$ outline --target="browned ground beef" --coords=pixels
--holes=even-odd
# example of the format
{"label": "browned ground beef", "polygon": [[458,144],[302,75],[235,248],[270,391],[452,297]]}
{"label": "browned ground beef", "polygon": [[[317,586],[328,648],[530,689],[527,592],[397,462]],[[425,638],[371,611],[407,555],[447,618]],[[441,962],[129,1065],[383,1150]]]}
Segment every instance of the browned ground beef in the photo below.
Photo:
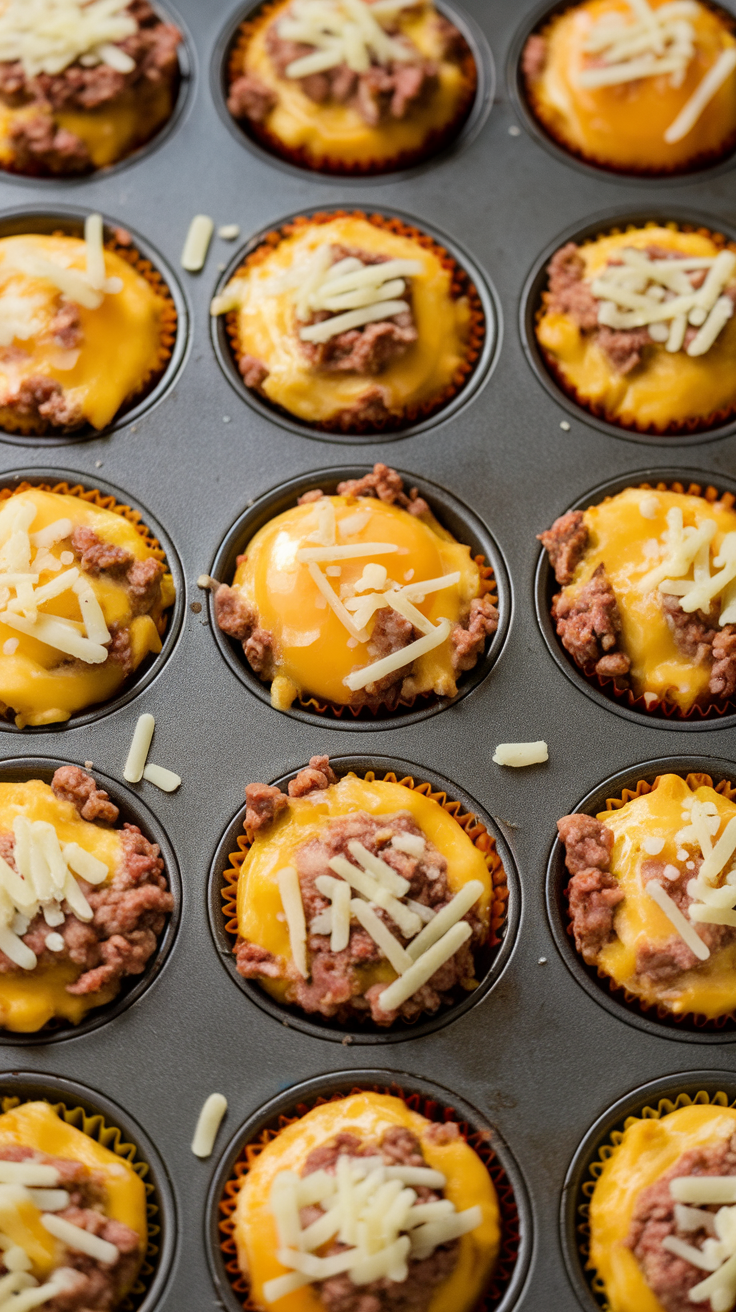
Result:
{"label": "browned ground beef", "polygon": [[713,615],[707,616],[700,611],[689,613],[683,612],[679,599],[672,594],[660,594],[661,604],[668,624],[678,648],[696,664],[711,663],[709,691],[714,698],[731,698],[736,690],[736,625],[728,624],[721,628],[717,627],[717,617]]}
{"label": "browned ground beef", "polygon": [[561,593],[553,597],[552,616],[563,645],[580,667],[586,670],[592,666],[598,675],[624,676],[630,668],[630,659],[624,652],[616,650],[621,629],[621,622],[615,595],[601,563],[587,584],[573,598]]}
{"label": "browned ground beef", "polygon": [[126,679],[133,670],[134,662],[129,629],[124,627],[120,628],[114,625],[109,626],[112,637],[108,650],[108,659],[122,666],[123,675]]}
{"label": "browned ground beef", "polygon": [[573,814],[559,819],[557,827],[566,852],[565,863],[572,877],[568,886],[569,908],[576,948],[588,963],[594,962],[600,949],[609,941],[613,934],[614,910],[624,895],[616,879],[608,870],[614,839],[613,831],[594,817],[582,814]]}
{"label": "browned ground beef", "polygon": [[[636,973],[648,977],[655,982],[668,982],[681,973],[695,968],[700,964],[698,959],[680,936],[675,934],[664,942],[656,943],[644,942],[637,950]],[[642,863],[641,878],[644,885],[654,879],[662,886],[678,908],[686,915],[693,900],[687,890],[689,881],[696,877],[702,860],[696,857],[692,871],[683,868],[679,878],[670,881],[664,875],[665,862],[651,857]],[[699,936],[713,952],[736,939],[736,928],[728,926],[696,923],[693,927]]]}
{"label": "browned ground beef", "polygon": [[641,362],[643,349],[650,341],[647,329],[629,329],[614,331],[598,324],[599,302],[584,279],[585,265],[575,243],[570,242],[555,253],[548,267],[548,290],[542,295],[546,310],[550,313],[567,314],[576,322],[583,333],[593,334],[597,343],[620,374],[626,374]]}
{"label": "browned ground beef", "polygon": [[246,800],[246,811],[245,824],[249,831],[255,832],[271,823],[275,817],[288,805],[288,799],[278,788],[259,783],[247,784],[245,792]]}
{"label": "browned ground beef", "polygon": [[136,559],[130,566],[127,572],[127,583],[133,614],[138,615],[150,612],[160,600],[161,582],[165,572],[165,566],[152,556],[144,559]]}
{"label": "browned ground beef", "polygon": [[83,337],[79,308],[75,302],[62,303],[52,319],[48,330],[57,343],[66,349],[73,349],[80,345]]}
{"label": "browned ground beef", "polygon": [[537,536],[547,552],[558,583],[565,585],[571,582],[578,564],[584,555],[588,544],[589,535],[582,511],[570,511],[554,521],[550,529]]}
{"label": "browned ground beef", "polygon": [[44,420],[62,429],[69,431],[79,427],[83,421],[83,416],[79,407],[65,396],[61,384],[56,380],[39,375],[28,378],[21,382],[18,391],[3,402],[3,409],[14,411],[23,419]]}
{"label": "browned ground beef", "polygon": [[289,797],[303,797],[314,791],[320,791],[337,782],[337,777],[330,765],[328,755],[315,755],[310,758],[309,766],[301,770],[288,786]]}
{"label": "browned ground beef", "polygon": [[472,599],[468,617],[464,625],[456,624],[451,633],[452,657],[453,668],[459,672],[470,670],[474,667],[485,648],[486,639],[496,632],[499,620],[499,613],[489,596],[487,595]]}
{"label": "browned ground beef", "polygon": [[256,625],[257,618],[253,609],[243,598],[239,591],[225,584],[220,584],[214,594],[215,614],[218,626],[227,635],[240,641],[247,640]]}
{"label": "browned ground beef", "polygon": [[45,172],[58,176],[79,174],[92,168],[92,162],[86,142],[66,128],[57,127],[53,118],[43,112],[27,119],[11,122],[8,133],[16,168],[23,172],[40,168]]}
{"label": "browned ground beef", "polygon": [[[374,497],[388,504],[397,504],[415,515],[429,514],[429,506],[423,498],[419,497],[417,488],[411,488],[407,494],[401,474],[381,462],[376,462],[372,471],[358,479],[346,480],[338,484],[337,491],[338,495],[357,497]],[[314,498],[314,493],[307,493],[310,500]],[[300,497],[300,502],[306,499]]]}
{"label": "browned ground beef", "polygon": [[263,123],[277,102],[278,96],[256,74],[248,73],[240,76],[232,82],[227,99],[227,107],[232,116],[238,119],[247,119],[257,124]]}
{"label": "browned ground beef", "polygon": [[730,624],[717,632],[712,645],[713,664],[709,684],[709,691],[714,697],[731,698],[736,690],[736,625]]}
{"label": "browned ground beef", "polygon": [[264,363],[252,355],[245,354],[240,357],[238,364],[239,370],[247,387],[257,390],[261,388],[263,383],[268,376],[270,372]]}
{"label": "browned ground beef", "polygon": [[[663,1248],[663,1240],[668,1236],[675,1235],[689,1244],[700,1247],[709,1234],[705,1227],[695,1231],[679,1232],[675,1222],[675,1205],[670,1192],[670,1181],[684,1176],[723,1176],[736,1174],[736,1137],[717,1144],[688,1151],[657,1181],[639,1194],[626,1242],[637,1259],[648,1285],[667,1312],[692,1312],[694,1307],[708,1307],[709,1303],[695,1304],[688,1297],[689,1291],[704,1279],[708,1273]],[[719,1210],[714,1206],[700,1209],[713,1212]]]}
{"label": "browned ground beef", "polygon": [[76,526],[73,531],[70,540],[72,549],[80,558],[80,564],[84,572],[97,576],[103,571],[126,571],[133,561],[131,553],[123,548],[104,541],[89,526]]}
{"label": "browned ground beef", "polygon": [[[376,376],[396,360],[402,358],[417,339],[418,335],[411,309],[386,320],[367,324],[363,327],[341,333],[322,343],[299,342],[300,348],[312,367],[329,373],[348,372],[364,376]],[[333,264],[347,258],[358,258],[365,266],[386,263],[389,257],[342,245],[333,245],[331,251]],[[328,311],[318,311],[310,317],[309,323],[324,322],[335,316]],[[410,283],[401,297],[411,305]]]}
{"label": "browned ground beef", "polygon": [[60,800],[70,802],[77,810],[82,818],[90,822],[97,820],[114,825],[119,815],[119,809],[111,802],[107,793],[98,788],[93,777],[79,766],[68,765],[60,768],[55,772],[52,783],[53,791]]}
{"label": "browned ground beef", "polygon": [[644,347],[652,342],[647,327],[614,330],[604,325],[599,327],[596,336],[596,343],[606,355],[619,374],[626,375],[641,363]]}
{"label": "browned ground beef", "polygon": [[539,34],[533,34],[528,39],[522,52],[521,65],[522,71],[525,77],[532,80],[539,77],[543,71],[547,60],[547,42],[545,37]]}

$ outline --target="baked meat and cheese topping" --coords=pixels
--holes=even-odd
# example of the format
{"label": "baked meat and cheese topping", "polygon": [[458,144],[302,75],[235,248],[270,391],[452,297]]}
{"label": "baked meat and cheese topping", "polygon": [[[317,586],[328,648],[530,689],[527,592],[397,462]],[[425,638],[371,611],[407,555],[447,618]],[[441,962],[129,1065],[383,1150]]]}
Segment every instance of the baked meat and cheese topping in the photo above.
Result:
{"label": "baked meat and cheese topping", "polygon": [[0,166],[15,173],[58,176],[84,173],[116,163],[155,135],[172,114],[179,83],[177,48],[182,38],[176,26],[163,22],[145,0],[4,0],[0,9]]}
{"label": "baked meat and cheese topping", "polygon": [[522,69],[530,108],[547,132],[565,148],[593,164],[618,171],[665,174],[702,166],[726,154],[736,141],[736,43],[731,16],[715,6],[691,0],[587,0],[561,11],[528,40],[522,58]]}
{"label": "baked meat and cheese topping", "polygon": [[730,1106],[690,1104],[656,1117],[630,1118],[619,1141],[602,1164],[590,1201],[590,1259],[603,1283],[610,1312],[731,1312],[736,1304],[736,1111]]}
{"label": "baked meat and cheese topping", "polygon": [[569,511],[540,536],[562,589],[552,601],[552,615],[563,646],[586,675],[614,680],[652,711],[663,704],[685,715],[695,707],[724,706],[736,693],[736,514],[729,498],[710,501],[703,496],[663,489],[630,488],[583,511]]}
{"label": "baked meat and cheese topping", "polygon": [[407,426],[442,406],[463,386],[477,358],[477,338],[485,331],[476,291],[454,261],[435,243],[403,224],[358,214],[295,221],[275,234],[275,240],[258,247],[212,304],[212,315],[226,314],[234,350],[245,385],[288,414],[314,426],[348,432]]}
{"label": "baked meat and cheese topping", "polygon": [[13,713],[17,726],[57,723],[86,708],[113,698],[148,655],[159,653],[174,589],[171,575],[143,533],[123,515],[93,504],[79,496],[27,487],[0,503],[0,708],[6,716]]}
{"label": "baked meat and cheese topping", "polygon": [[34,1032],[55,1018],[77,1024],[92,1009],[115,999],[125,977],[140,975],[157,947],[157,939],[173,906],[158,846],[149,842],[135,824],[115,828],[120,812],[87,772],[72,764],[57,769],[50,786],[37,779],[19,783],[0,782],[0,1025],[13,1031]]}
{"label": "baked meat and cheese topping", "polygon": [[730,797],[708,785],[671,774],[661,776],[651,790],[631,799],[618,809],[602,812],[596,817],[578,813],[557,822],[570,874],[569,906],[576,947],[586,961],[628,993],[675,1016],[693,1013],[711,1019],[731,1013],[736,1005],[736,806]]}
{"label": "baked meat and cheese topping", "polygon": [[736,252],[708,233],[651,225],[593,239],[578,245],[570,241],[555,254],[548,268],[548,284],[535,332],[546,361],[557,381],[581,406],[620,426],[659,433],[679,433],[712,427],[726,419],[736,406],[736,321],[732,320],[736,295]]}
{"label": "baked meat and cheese topping", "polygon": [[383,1027],[434,1012],[477,986],[475,957],[489,942],[492,883],[486,859],[454,817],[432,798],[396,782],[363,780],[351,773],[338,781],[326,756],[314,757],[289,785],[288,796],[275,787],[251,783],[246,790],[246,826],[253,841],[240,869],[237,893],[237,971],[246,978],[256,979],[276,1000],[341,1021],[369,1019]]}
{"label": "baked meat and cheese topping", "polygon": [[375,173],[408,166],[437,151],[458,133],[472,105],[478,76],[468,45],[459,30],[436,10],[431,0],[279,0],[264,6],[258,16],[244,25],[230,60],[230,86],[227,104],[232,115],[271,150],[302,166],[331,173]]}
{"label": "baked meat and cheese topping", "polygon": [[249,1280],[253,1302],[260,1312],[289,1307],[290,1312],[359,1312],[367,1308],[410,1309],[416,1312],[472,1312],[489,1282],[500,1248],[500,1210],[494,1185],[484,1164],[460,1133],[456,1122],[436,1123],[409,1108],[401,1098],[365,1091],[318,1106],[279,1132],[262,1150],[245,1176],[237,1198],[234,1231],[240,1268]]}
{"label": "baked meat and cheese topping", "polygon": [[[166,344],[174,308],[160,290],[119,253],[104,247],[101,216],[92,214],[85,223],[85,240],[68,236],[31,234],[0,238],[0,426],[13,431],[37,433],[74,431],[86,423],[98,431],[106,427],[125,404],[142,392],[162,369],[170,352]],[[121,232],[122,241],[129,244],[129,235]]]}
{"label": "baked meat and cheese topping", "polygon": [[231,586],[220,584],[215,591],[215,613],[221,630],[242,643],[247,661],[260,678],[271,682],[271,704],[284,711],[298,698],[316,698],[336,706],[391,708],[424,695],[455,696],[459,674],[474,667],[499,622],[483,573],[468,549],[443,529],[416,490],[405,494],[400,474],[378,463],[369,475],[339,484],[336,496],[309,491],[296,506],[267,523],[246,546]]}

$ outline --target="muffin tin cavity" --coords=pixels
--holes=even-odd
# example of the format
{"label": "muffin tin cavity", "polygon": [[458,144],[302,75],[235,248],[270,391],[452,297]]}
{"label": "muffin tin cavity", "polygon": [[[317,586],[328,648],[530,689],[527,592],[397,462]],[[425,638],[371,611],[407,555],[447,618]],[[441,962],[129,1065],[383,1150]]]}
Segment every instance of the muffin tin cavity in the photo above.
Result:
{"label": "muffin tin cavity", "polygon": [[70,1079],[21,1071],[0,1075],[0,1109],[3,1113],[27,1102],[47,1101],[62,1119],[112,1151],[128,1162],[145,1183],[148,1230],[148,1244],[140,1273],[131,1292],[120,1305],[121,1312],[153,1312],[165,1290],[176,1245],[176,1217],[174,1200],[165,1166],[151,1140],[133,1118],[107,1097]]}
{"label": "muffin tin cavity", "polygon": [[[231,857],[247,851],[244,827],[246,806],[240,809],[223,835],[216,850],[210,871],[208,897],[210,926],[219,958],[233,981],[249,999],[278,1022],[313,1037],[337,1042],[377,1045],[424,1037],[443,1028],[479,1004],[499,981],[513,952],[521,916],[521,889],[513,858],[498,828],[486,811],[469,795],[437,773],[403,760],[382,756],[345,756],[329,758],[338,779],[351,772],[364,778],[371,770],[378,781],[392,774],[397,781],[413,780],[414,788],[429,784],[430,794],[443,794],[448,803],[456,803],[458,819],[475,818],[462,826],[471,837],[478,833],[475,819],[492,838],[498,860],[492,873],[494,893],[491,912],[491,940],[482,951],[475,950],[477,987],[453,1005],[409,1024],[401,1019],[388,1028],[367,1021],[355,1030],[332,1019],[302,1012],[295,1006],[283,1005],[271,997],[256,980],[245,979],[237,973],[233,950],[238,934],[227,927],[232,918],[232,908],[236,878]],[[283,791],[299,771],[295,770],[274,781]]]}
{"label": "muffin tin cavity", "polygon": [[481,1156],[495,1185],[501,1210],[501,1253],[488,1291],[477,1312],[511,1312],[523,1288],[532,1248],[532,1218],[523,1176],[509,1148],[484,1114],[449,1090],[420,1077],[390,1070],[357,1069],[318,1076],[291,1087],[257,1110],[237,1131],[223,1154],[208,1195],[205,1239],[212,1276],[226,1312],[242,1312],[250,1307],[248,1285],[239,1271],[230,1220],[249,1145],[268,1142],[291,1120],[304,1115],[315,1106],[363,1090],[403,1098],[412,1110],[435,1122],[456,1121],[462,1135]]}
{"label": "muffin tin cavity", "polygon": [[[168,357],[162,368],[155,372],[140,392],[124,404],[106,427],[98,431],[89,422],[69,433],[59,431],[46,434],[23,433],[0,428],[0,440],[27,448],[61,446],[110,435],[135,422],[154,407],[171,389],[183,363],[188,336],[188,315],[185,297],[172,270],[160,254],[142,237],[127,225],[120,225],[112,218],[103,215],[103,241],[117,243],[117,232],[126,234],[130,240],[118,245],[119,251],[134,252],[137,258],[130,262],[154,287],[158,287],[168,301],[167,320],[163,327],[162,341]],[[55,235],[83,238],[85,220],[95,208],[54,207],[17,209],[0,214],[0,238],[30,234]]]}
{"label": "muffin tin cavity", "polygon": [[[482,556],[486,565],[492,569],[499,616],[498,628],[488,641],[485,653],[473,668],[459,676],[457,697],[450,699],[429,695],[416,698],[413,704],[376,712],[363,708],[356,715],[348,707],[332,709],[328,703],[323,711],[315,709],[314,699],[298,700],[284,713],[313,726],[355,730],[384,729],[418,722],[456,703],[478,686],[488,675],[499,657],[504,644],[512,607],[510,583],[501,552],[490,532],[478,517],[443,488],[413,474],[399,471],[407,488],[416,487],[441,525],[449,531],[458,542],[469,546],[473,557]],[[299,497],[316,488],[331,496],[341,481],[361,477],[369,471],[370,465],[329,468],[295,478],[265,494],[245,510],[229,531],[212,563],[211,574],[218,582],[231,583],[235,573],[237,559],[257,532],[274,517],[295,506]],[[213,596],[209,595],[210,626],[217,646],[231,670],[251,692],[267,705],[271,705],[269,685],[261,681],[245,659],[241,643],[223,633],[216,623]]]}
{"label": "muffin tin cavity", "polygon": [[[736,726],[736,705],[732,699],[727,702],[725,713],[720,713],[716,704],[702,711],[695,707],[688,718],[680,718],[674,706],[668,714],[662,710],[661,703],[652,711],[642,710],[640,700],[633,704],[627,690],[616,689],[613,680],[609,679],[602,685],[595,676],[588,678],[562,646],[550,610],[553,597],[562,587],[556,581],[546,551],[542,549],[537,564],[534,588],[537,620],[549,652],[558,667],[577,687],[598,704],[635,723],[671,730],[696,732]],[[640,470],[625,477],[619,477],[597,487],[577,500],[564,510],[583,510],[630,487],[649,489],[695,491],[709,499],[728,492],[736,497],[736,482],[718,477],[716,489],[707,475],[697,471],[672,468]],[[547,529],[557,516],[553,511]],[[564,514],[562,507],[557,514]]]}
{"label": "muffin tin cavity", "polygon": [[[145,838],[159,846],[169,889],[174,896],[174,909],[166,918],[164,929],[158,937],[157,947],[147,963],[141,975],[124,977],[120,991],[111,1003],[91,1011],[78,1025],[55,1019],[38,1032],[24,1033],[0,1028],[0,1041],[6,1045],[29,1047],[50,1044],[90,1033],[118,1017],[142,996],[162,971],[176,939],[181,912],[182,890],[176,855],[166,833],[159,821],[137,795],[93,766],[91,773],[99,787],[108,793],[110,799],[120,810],[117,826],[129,823],[138,826]],[[30,757],[5,759],[0,765],[0,783],[21,783],[35,778],[49,785],[56,770],[70,762],[62,758]]]}

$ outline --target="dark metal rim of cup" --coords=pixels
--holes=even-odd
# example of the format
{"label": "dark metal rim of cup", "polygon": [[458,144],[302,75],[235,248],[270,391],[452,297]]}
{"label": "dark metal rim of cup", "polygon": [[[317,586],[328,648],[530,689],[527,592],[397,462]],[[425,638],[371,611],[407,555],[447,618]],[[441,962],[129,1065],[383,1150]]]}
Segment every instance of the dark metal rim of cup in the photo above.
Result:
{"label": "dark metal rim of cup", "polygon": [[[33,1033],[16,1032],[0,1028],[0,1041],[3,1045],[21,1047],[44,1046],[81,1038],[113,1020],[139,1000],[148,989],[161,975],[170,957],[181,919],[183,890],[174,850],[160,821],[136,793],[94,767],[93,774],[96,782],[103,787],[120,810],[120,823],[128,822],[138,825],[144,834],[159,845],[170,890],[174,896],[174,907],[159,938],[156,950],[139,977],[129,977],[113,1002],[89,1013],[78,1025],[62,1021],[58,1029],[43,1029]],[[35,778],[49,784],[56,769],[70,763],[62,758],[30,756],[3,760],[0,764],[0,782],[24,782]]]}
{"label": "dark metal rim of cup", "polygon": [[31,484],[69,482],[71,486],[81,484],[87,489],[95,489],[114,497],[117,503],[127,505],[140,512],[144,524],[156,537],[165,553],[166,563],[172,575],[176,592],[175,601],[168,614],[167,627],[162,640],[161,652],[147,658],[114,698],[79,714],[74,714],[66,721],[48,724],[18,728],[13,721],[0,717],[0,732],[28,735],[34,734],[57,733],[86,726],[118,710],[136,697],[158,678],[177,644],[186,606],[186,589],[182,567],[174,545],[156,520],[140,502],[128,497],[126,493],[102,479],[64,469],[31,468],[20,470],[12,470],[0,475],[0,488],[17,485],[27,481]]}
{"label": "dark metal rim of cup", "polygon": [[[498,590],[499,627],[491,639],[484,656],[473,669],[462,675],[458,692],[454,698],[434,698],[418,708],[377,715],[369,719],[339,718],[328,712],[324,714],[295,705],[283,713],[314,727],[353,731],[380,730],[415,723],[454,705],[480,685],[497,662],[504,647],[512,609],[511,584],[500,549],[486,526],[476,515],[444,489],[424,479],[398,471],[409,487],[416,486],[440,521],[458,540],[470,546],[473,555],[482,554],[493,568]],[[361,478],[367,471],[365,466],[344,466],[301,475],[277,486],[261,496],[241,514],[226,536],[213,562],[211,573],[220,582],[230,582],[234,576],[237,557],[261,528],[273,518],[296,505],[297,497],[317,487],[332,494],[342,479]],[[210,628],[220,653],[231,670],[249,691],[270,707],[270,690],[247,664],[242,652],[242,645],[222,632],[216,622],[213,596],[210,591],[208,600]]]}
{"label": "dark metal rim of cup", "polygon": [[[173,300],[177,314],[176,336],[171,355],[158,381],[139,401],[122,410],[100,431],[87,424],[76,432],[45,435],[13,433],[0,428],[0,442],[23,447],[47,448],[74,444],[108,436],[134,423],[157,405],[170,390],[181,370],[188,346],[189,317],[186,299],[176,276],[166,261],[155,248],[127,224],[119,225],[113,217],[103,214],[104,233],[106,238],[112,235],[115,228],[122,225],[130,234],[134,248],[150,262],[162,278]],[[82,237],[85,217],[96,210],[94,206],[82,209],[54,203],[43,207],[26,205],[0,212],[0,238],[16,235],[49,234],[62,229],[67,236]]]}
{"label": "dark metal rim of cup", "polygon": [[628,224],[640,226],[652,221],[661,224],[672,222],[706,228],[711,232],[723,233],[729,240],[736,241],[736,227],[718,218],[706,215],[692,208],[658,202],[643,208],[628,207],[624,209],[605,211],[584,224],[573,224],[549,244],[535,262],[525,281],[520,301],[519,324],[522,346],[530,368],[551,398],[574,419],[617,439],[663,448],[707,443],[736,433],[736,417],[715,428],[671,436],[642,433],[622,427],[596,416],[570,397],[555,379],[546,364],[535,334],[536,315],[547,280],[547,265],[554,254],[568,241],[580,242],[603,235]]}
{"label": "dark metal rim of cup", "polygon": [[408,168],[358,177],[347,175],[324,173],[296,165],[270,151],[247,131],[246,127],[234,119],[227,108],[229,57],[242,23],[253,17],[263,6],[263,0],[257,0],[238,10],[229,20],[216,43],[210,70],[211,94],[220,117],[239,144],[245,146],[270,166],[275,165],[287,173],[304,181],[305,176],[334,185],[358,187],[376,183],[408,180],[460,153],[476,139],[490,114],[495,99],[496,75],[493,55],[484,34],[474,19],[451,0],[435,0],[436,8],[460,30],[469,47],[476,66],[478,83],[474,100],[469,113],[454,137],[438,152]]}
{"label": "dark metal rim of cup", "polygon": [[0,169],[1,181],[49,191],[88,186],[92,182],[104,180],[145,160],[165,143],[178,129],[190,111],[192,100],[191,92],[196,74],[196,47],[191,35],[176,9],[167,1],[153,0],[152,7],[163,20],[174,24],[181,32],[183,39],[178,48],[179,79],[176,97],[172,113],[154,136],[120,160],[82,175],[53,177],[37,177]]}
{"label": "dark metal rim of cup", "polygon": [[219,1296],[228,1312],[243,1312],[243,1307],[234,1292],[226,1270],[221,1248],[219,1205],[227,1182],[245,1144],[258,1138],[264,1130],[279,1127],[280,1118],[296,1111],[297,1107],[323,1096],[338,1093],[347,1096],[356,1088],[384,1088],[398,1096],[416,1094],[433,1100],[450,1109],[475,1132],[487,1134],[491,1146],[511,1185],[519,1219],[519,1251],[510,1282],[494,1312],[510,1312],[523,1291],[534,1245],[532,1211],[523,1174],[504,1140],[485,1114],[447,1088],[415,1074],[393,1069],[357,1068],[320,1075],[291,1086],[271,1099],[248,1118],[235,1134],[224,1151],[211,1183],[206,1204],[205,1241],[211,1274]]}
{"label": "dark metal rim of cup", "polygon": [[[501,305],[493,283],[470,254],[454,240],[432,225],[397,208],[371,206],[370,211],[386,218],[396,218],[427,234],[448,252],[474,284],[485,318],[485,334],[481,351],[472,371],[459,391],[440,409],[411,426],[394,431],[377,431],[366,434],[334,433],[321,430],[297,419],[261,398],[255,391],[246,386],[239,372],[227,335],[224,315],[211,316],[211,335],[214,352],[225,377],[242,400],[271,424],[276,424],[299,436],[329,443],[363,445],[379,442],[383,443],[416,436],[451,420],[477,397],[487,383],[496,366],[501,351],[503,325]],[[346,205],[325,204],[302,209],[276,220],[251,238],[233,257],[218,280],[214,294],[220,294],[248,255],[260,245],[268,235],[299,218],[330,212],[345,213]]]}
{"label": "dark metal rim of cup", "polygon": [[[656,1037],[687,1043],[704,1044],[736,1043],[736,1021],[730,1021],[722,1030],[698,1029],[691,1020],[657,1019],[654,1006],[648,1014],[638,1010],[635,1002],[629,1006],[623,999],[621,991],[610,992],[607,977],[600,978],[595,967],[586,964],[567,931],[568,910],[564,892],[571,878],[564,865],[564,848],[559,837],[555,837],[547,864],[545,896],[547,913],[556,947],[570,973],[590,997],[612,1015],[634,1027]],[[605,809],[607,797],[620,797],[625,789],[635,787],[640,779],[652,783],[659,774],[672,773],[684,777],[694,772],[711,775],[715,785],[723,780],[736,783],[736,764],[718,757],[682,755],[648,760],[618,772],[592,789],[573,809],[572,813],[594,815]]]}
{"label": "dark metal rim of cup", "polygon": [[699,1092],[706,1092],[710,1097],[719,1092],[726,1092],[731,1102],[736,1098],[736,1078],[733,1071],[703,1070],[688,1071],[667,1075],[640,1086],[619,1099],[598,1117],[578,1147],[567,1171],[562,1191],[559,1218],[561,1244],[568,1277],[584,1312],[601,1312],[602,1305],[594,1295],[589,1278],[585,1271],[578,1241],[579,1208],[585,1201],[582,1190],[591,1166],[597,1159],[599,1150],[616,1130],[623,1131],[626,1120],[632,1116],[639,1116],[647,1106],[655,1106],[662,1099],[671,1098],[673,1102],[681,1092],[692,1098]]}
{"label": "dark metal rim of cup", "polygon": [[[681,719],[635,710],[605,692],[592,680],[588,679],[564,650],[556,634],[550,610],[553,592],[559,589],[550,566],[546,551],[542,547],[537,563],[534,582],[534,602],[538,624],[548,651],[557,666],[576,687],[600,706],[634,723],[668,731],[701,732],[736,727],[736,711],[703,719]],[[599,485],[575,501],[568,509],[582,510],[639,483],[651,482],[653,486],[660,482],[697,483],[704,487],[716,485],[719,492],[730,491],[736,496],[736,480],[717,474],[707,474],[701,471],[671,467],[660,469],[646,469],[619,476]]]}
{"label": "dark metal rim of cup", "polygon": [[[554,139],[545,129],[534,113],[527,98],[521,66],[521,58],[528,38],[544,23],[574,7],[574,0],[557,0],[553,3],[544,0],[522,22],[514,35],[508,54],[506,65],[506,83],[509,99],[518,117],[534,140],[557,160],[596,180],[637,187],[652,186],[673,186],[707,181],[733,168],[736,147],[714,162],[682,172],[641,174],[618,170],[595,164],[577,156]],[[719,4],[714,0],[706,0],[708,7],[733,19],[733,15],[725,4]]]}
{"label": "dark metal rim of cup", "polygon": [[175,1252],[178,1246],[176,1208],[173,1191],[167,1169],[153,1142],[134,1118],[106,1096],[68,1078],[35,1072],[14,1071],[0,1074],[0,1097],[18,1097],[22,1101],[42,1100],[51,1103],[61,1102],[69,1108],[81,1107],[89,1116],[102,1115],[106,1123],[119,1129],[127,1141],[135,1146],[140,1158],[148,1167],[146,1182],[154,1186],[154,1198],[159,1211],[160,1235],[156,1238],[159,1249],[154,1275],[142,1300],[135,1308],[135,1312],[154,1312],[166,1288]]}
{"label": "dark metal rim of cup", "polygon": [[[509,895],[500,945],[488,953],[488,963],[477,988],[458,1004],[447,1008],[436,1015],[410,1025],[405,1023],[387,1029],[349,1028],[327,1019],[310,1019],[296,1008],[276,1001],[254,980],[246,980],[237,973],[231,937],[226,933],[221,892],[229,855],[237,846],[237,838],[243,833],[245,805],[238,811],[218,843],[210,868],[208,895],[209,923],[218,957],[231,979],[250,1000],[280,1024],[319,1039],[341,1043],[373,1045],[408,1041],[433,1034],[463,1016],[486,998],[505,972],[518,938],[522,911],[522,891],[513,856],[492,817],[466,792],[440,774],[410,762],[391,756],[351,756],[330,757],[330,764],[340,779],[351,771],[361,776],[373,769],[379,779],[392,770],[399,779],[408,776],[431,785],[433,790],[445,792],[449,799],[461,802],[464,811],[476,815],[494,839],[506,876]],[[297,768],[273,782],[284,790],[297,773]]]}

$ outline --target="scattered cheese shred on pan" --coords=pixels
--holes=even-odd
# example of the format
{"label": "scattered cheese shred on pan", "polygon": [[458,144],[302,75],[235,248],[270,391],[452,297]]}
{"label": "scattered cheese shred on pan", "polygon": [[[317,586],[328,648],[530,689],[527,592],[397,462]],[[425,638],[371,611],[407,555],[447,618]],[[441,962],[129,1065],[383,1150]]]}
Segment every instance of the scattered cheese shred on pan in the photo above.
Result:
{"label": "scattered cheese shred on pan", "polygon": [[144,713],[138,719],[126,762],[123,771],[123,777],[127,782],[138,783],[142,779],[155,726],[155,720],[152,714]]}
{"label": "scattered cheese shred on pan", "polygon": [[152,763],[146,765],[143,771],[143,778],[164,792],[173,792],[180,786],[182,781],[180,776],[174,772]]}
{"label": "scattered cheese shred on pan", "polygon": [[219,1093],[211,1093],[203,1105],[198,1118],[191,1146],[191,1150],[194,1155],[202,1159],[207,1158],[211,1155],[222,1120],[227,1110],[228,1105],[226,1097]]}
{"label": "scattered cheese shred on pan", "polygon": [[191,220],[181,257],[181,265],[187,272],[200,272],[204,266],[214,228],[214,221],[208,215],[197,215]]}
{"label": "scattered cheese shred on pan", "polygon": [[545,762],[549,759],[548,746],[544,740],[524,743],[502,743],[497,746],[492,758],[493,762],[500,765],[515,767],[523,767],[539,763]]}

